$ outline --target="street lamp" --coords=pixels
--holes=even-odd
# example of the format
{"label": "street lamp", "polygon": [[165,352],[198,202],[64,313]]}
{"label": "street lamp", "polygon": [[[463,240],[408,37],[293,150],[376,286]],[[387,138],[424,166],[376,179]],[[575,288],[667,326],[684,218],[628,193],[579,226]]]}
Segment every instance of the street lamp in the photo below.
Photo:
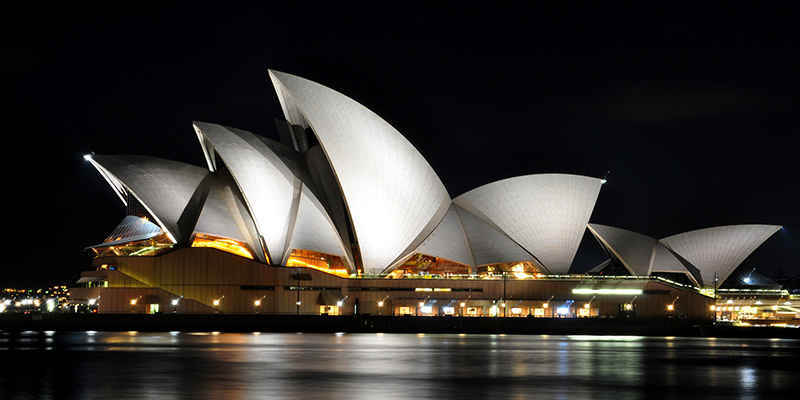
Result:
{"label": "street lamp", "polygon": [[389,295],[386,295],[383,299],[378,302],[379,310],[381,316],[382,314],[382,308],[384,304],[385,300],[389,298]]}
{"label": "street lamp", "polygon": [[213,300],[213,305],[215,309],[215,313],[219,312],[218,311],[216,308],[220,305],[221,300],[225,297],[223,294],[222,296],[218,298]]}
{"label": "street lamp", "polygon": [[[718,278],[717,273],[714,273],[713,278],[714,276],[714,294],[715,306],[718,300],[717,288],[718,282]],[[716,325],[717,317],[717,307],[715,307],[714,310],[715,311],[714,322]]]}
{"label": "street lamp", "polygon": [[593,296],[586,304],[585,302],[584,308],[588,310],[589,310],[589,316],[591,316],[591,312],[590,307],[591,309],[591,303],[596,297],[597,296]]}
{"label": "street lamp", "polygon": [[679,299],[679,296],[676,296],[675,300],[673,300],[673,302],[667,306],[667,310],[670,312],[674,311],[674,306],[675,302]]}
{"label": "street lamp", "polygon": [[265,295],[260,298],[255,300],[254,301],[254,307],[256,308],[254,312],[259,313],[259,311],[262,301],[266,296]]}
{"label": "street lamp", "polygon": [[746,284],[750,284],[751,282],[752,273],[754,272],[756,268],[753,268],[748,274],[745,278],[744,276],[743,282]]}
{"label": "street lamp", "polygon": [[143,296],[139,296],[138,298],[131,299],[130,303],[132,307],[132,313],[135,313],[136,309],[136,307],[138,300]]}
{"label": "street lamp", "polygon": [[549,303],[554,297],[554,295],[550,295],[552,296],[544,303],[542,307],[546,310],[549,308]]}
{"label": "street lamp", "polygon": [[419,316],[421,312],[421,308],[424,307],[425,303],[430,297],[431,296],[427,296],[424,300],[419,302],[419,306],[417,310],[417,315]]}

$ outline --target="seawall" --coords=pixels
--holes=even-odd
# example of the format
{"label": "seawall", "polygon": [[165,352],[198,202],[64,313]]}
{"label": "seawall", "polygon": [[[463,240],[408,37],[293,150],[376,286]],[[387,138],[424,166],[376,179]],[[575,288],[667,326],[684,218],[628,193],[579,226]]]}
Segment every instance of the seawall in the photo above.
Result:
{"label": "seawall", "polygon": [[479,317],[410,317],[363,315],[329,316],[303,315],[257,315],[205,314],[31,314],[1,314],[0,319],[0,331],[155,331],[212,332],[319,332],[376,333],[478,333],[503,334],[602,335],[679,336],[700,336],[701,332],[697,325],[709,325],[712,320],[659,318],[653,319],[625,318],[523,318]]}

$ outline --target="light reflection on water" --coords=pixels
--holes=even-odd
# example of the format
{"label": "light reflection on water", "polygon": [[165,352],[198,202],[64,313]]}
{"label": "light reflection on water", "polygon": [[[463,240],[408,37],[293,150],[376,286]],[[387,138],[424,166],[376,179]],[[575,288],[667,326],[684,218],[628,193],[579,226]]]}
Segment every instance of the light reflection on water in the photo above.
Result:
{"label": "light reflection on water", "polygon": [[0,376],[0,399],[21,398],[160,398],[279,398],[294,399],[317,398],[491,398],[504,399],[527,398],[610,398],[715,398],[724,399],[797,398],[800,340],[617,337],[611,336],[549,336],[434,334],[273,334],[98,332],[67,333],[51,332],[29,332],[17,335],[0,333],[0,358],[3,372]]}

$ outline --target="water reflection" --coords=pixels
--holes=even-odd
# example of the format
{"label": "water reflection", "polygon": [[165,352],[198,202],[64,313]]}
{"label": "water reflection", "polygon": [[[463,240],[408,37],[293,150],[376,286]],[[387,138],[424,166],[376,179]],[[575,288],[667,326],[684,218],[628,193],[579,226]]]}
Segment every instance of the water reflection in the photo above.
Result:
{"label": "water reflection", "polygon": [[101,332],[66,333],[52,332],[28,332],[21,334],[0,333],[3,372],[0,376],[0,398],[245,398],[421,398],[615,398],[795,398],[800,341],[792,340],[616,337],[602,336],[437,335],[367,334],[268,334]]}

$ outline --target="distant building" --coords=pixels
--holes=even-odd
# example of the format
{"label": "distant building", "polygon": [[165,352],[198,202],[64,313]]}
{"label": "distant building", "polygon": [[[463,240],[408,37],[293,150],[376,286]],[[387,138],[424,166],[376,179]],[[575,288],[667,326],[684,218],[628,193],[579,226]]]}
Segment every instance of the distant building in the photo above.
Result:
{"label": "distant building", "polygon": [[564,174],[527,175],[490,183],[453,198],[425,159],[398,131],[370,110],[334,90],[292,75],[270,70],[270,75],[286,118],[277,122],[280,143],[239,129],[195,121],[194,128],[205,155],[207,168],[151,157],[127,155],[86,155],[127,207],[127,216],[103,243],[87,248],[93,253],[95,270],[84,272],[72,294],[75,301],[92,301],[100,312],[188,312],[342,314],[606,317],[713,316],[714,298],[704,289],[721,282],[779,226],[740,226],[712,228],[657,240],[619,229],[593,224],[588,225],[611,259],[588,276],[568,274],[603,183],[602,179]]}

